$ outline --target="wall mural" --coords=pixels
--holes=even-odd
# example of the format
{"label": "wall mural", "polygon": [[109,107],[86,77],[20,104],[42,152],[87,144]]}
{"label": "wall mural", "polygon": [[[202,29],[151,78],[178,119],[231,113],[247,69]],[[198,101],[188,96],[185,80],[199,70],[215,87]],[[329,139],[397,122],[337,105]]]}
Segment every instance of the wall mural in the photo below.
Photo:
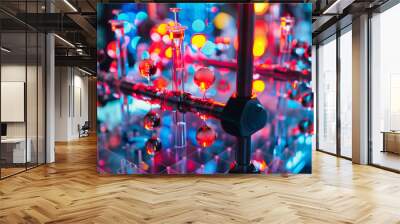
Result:
{"label": "wall mural", "polygon": [[122,4],[98,4],[97,47],[98,60],[97,65],[98,75],[97,92],[98,152],[97,169],[100,174],[179,174],[278,173],[311,173],[311,147],[314,128],[313,119],[314,98],[311,88],[311,4],[289,4],[267,3],[242,4],[226,3],[126,3]]}

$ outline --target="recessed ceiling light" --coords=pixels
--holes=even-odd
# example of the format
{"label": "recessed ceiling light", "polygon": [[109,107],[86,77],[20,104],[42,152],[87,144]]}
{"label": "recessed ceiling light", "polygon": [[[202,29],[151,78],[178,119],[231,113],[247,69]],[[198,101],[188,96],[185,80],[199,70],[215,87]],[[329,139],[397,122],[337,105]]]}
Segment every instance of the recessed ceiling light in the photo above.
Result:
{"label": "recessed ceiling light", "polygon": [[67,4],[73,11],[78,12],[78,10],[67,0],[63,0],[65,4]]}
{"label": "recessed ceiling light", "polygon": [[0,48],[2,52],[3,51],[7,53],[10,53],[12,51],[6,48],[2,47]]}
{"label": "recessed ceiling light", "polygon": [[78,67],[78,71],[79,70],[84,73],[90,76],[93,75],[93,74],[89,72]]}
{"label": "recessed ceiling light", "polygon": [[326,14],[331,13],[330,11],[335,8],[336,8],[339,3],[341,0],[337,0],[325,10],[324,11],[322,14]]}
{"label": "recessed ceiling light", "polygon": [[70,42],[60,36],[56,34],[53,35],[68,45],[73,48],[75,48],[75,45],[74,45]]}

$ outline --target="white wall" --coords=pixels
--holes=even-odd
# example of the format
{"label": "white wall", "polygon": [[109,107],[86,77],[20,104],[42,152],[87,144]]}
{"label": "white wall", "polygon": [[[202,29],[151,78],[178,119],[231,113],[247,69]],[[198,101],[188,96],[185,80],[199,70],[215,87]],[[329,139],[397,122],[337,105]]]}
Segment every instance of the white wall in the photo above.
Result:
{"label": "white wall", "polygon": [[[26,74],[26,68],[29,75],[34,72],[36,75],[36,67],[31,66],[25,67],[25,65],[13,64],[5,64],[1,66],[1,81],[7,82],[8,81],[13,82],[11,81],[26,82],[25,78]],[[7,137],[25,137],[25,122],[7,122]],[[36,89],[28,88],[27,98],[28,96],[27,102],[29,103],[33,101],[32,98],[36,98]],[[29,122],[35,120],[36,122],[36,114],[27,113]],[[7,108],[1,108],[1,110],[7,110]],[[28,128],[32,126],[34,125],[28,125]],[[35,91],[31,93],[29,90]],[[32,84],[31,79],[29,84]],[[36,85],[36,80],[33,84]],[[30,137],[29,134],[28,132],[28,137]],[[36,107],[36,103],[34,106]]]}
{"label": "white wall", "polygon": [[69,93],[70,77],[67,75],[69,71],[67,67],[56,67],[55,70],[55,141],[67,141],[68,139],[69,127],[68,123],[69,111],[68,112],[69,106],[68,102],[69,98],[68,93]]}
{"label": "white wall", "polygon": [[88,78],[84,76],[84,73],[80,72],[78,69],[70,67],[56,67],[55,98],[55,141],[67,141],[79,138],[78,125],[83,125],[85,121],[88,121]]}

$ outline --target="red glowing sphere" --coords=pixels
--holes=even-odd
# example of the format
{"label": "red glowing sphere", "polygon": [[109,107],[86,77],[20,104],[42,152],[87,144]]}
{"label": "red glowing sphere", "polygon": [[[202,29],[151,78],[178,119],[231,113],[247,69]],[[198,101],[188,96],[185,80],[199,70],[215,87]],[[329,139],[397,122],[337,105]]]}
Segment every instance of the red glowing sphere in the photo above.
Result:
{"label": "red glowing sphere", "polygon": [[114,149],[120,146],[121,142],[121,139],[119,135],[115,134],[114,134],[110,136],[109,139],[109,147],[110,149]]}
{"label": "red glowing sphere", "polygon": [[161,77],[157,78],[157,79],[153,81],[153,85],[157,88],[160,89],[164,89],[168,86],[168,82],[165,78]]}
{"label": "red glowing sphere", "polygon": [[217,87],[217,89],[222,93],[224,93],[229,92],[231,88],[230,84],[227,80],[223,79],[222,79],[218,82]]}
{"label": "red glowing sphere", "polygon": [[146,152],[150,155],[155,155],[155,153],[160,151],[162,147],[162,145],[160,139],[155,136],[152,136],[152,137],[148,139],[145,145]]}
{"label": "red glowing sphere", "polygon": [[115,60],[113,60],[110,65],[109,70],[110,73],[117,73],[118,71],[117,61]]}
{"label": "red glowing sphere", "polygon": [[207,67],[203,67],[199,69],[198,69],[195,74],[194,77],[194,81],[197,86],[203,91],[205,91],[213,84],[215,80],[215,76],[213,72],[208,68]]}
{"label": "red glowing sphere", "polygon": [[145,59],[139,63],[139,69],[140,75],[146,78],[147,78],[155,74],[157,70],[157,68],[154,63],[151,59]]}
{"label": "red glowing sphere", "polygon": [[216,132],[210,127],[206,125],[202,125],[197,131],[196,136],[196,140],[199,145],[203,147],[208,147],[212,145],[215,141],[217,136]]}
{"label": "red glowing sphere", "polygon": [[144,128],[147,130],[153,130],[161,125],[159,124],[161,123],[159,114],[153,111],[150,111],[145,115],[144,120]]}
{"label": "red glowing sphere", "polygon": [[117,58],[116,49],[116,41],[112,41],[108,43],[107,46],[107,55],[112,58],[114,59]]}

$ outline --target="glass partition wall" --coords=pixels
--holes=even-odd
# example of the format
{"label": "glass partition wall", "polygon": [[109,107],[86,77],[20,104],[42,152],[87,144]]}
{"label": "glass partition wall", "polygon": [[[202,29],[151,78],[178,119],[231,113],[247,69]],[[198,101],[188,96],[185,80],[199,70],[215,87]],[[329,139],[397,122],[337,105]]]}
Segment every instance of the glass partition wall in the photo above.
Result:
{"label": "glass partition wall", "polygon": [[351,24],[335,34],[321,42],[317,46],[315,64],[316,62],[317,84],[317,112],[316,110],[317,122],[317,150],[349,159],[352,157],[352,100],[352,45],[352,39]]}
{"label": "glass partition wall", "polygon": [[[11,2],[3,0],[0,4],[0,78],[1,85],[0,110],[1,135],[0,154],[0,178],[2,179],[15,174],[45,163],[45,72],[44,68],[45,62],[45,35],[34,28],[23,22],[25,13],[36,13],[42,10],[42,1],[15,1]],[[16,13],[7,13],[14,8]]]}
{"label": "glass partition wall", "polygon": [[[400,19],[400,5],[394,1],[389,1],[374,11],[369,19],[369,80],[369,106],[369,128],[368,132],[369,138],[369,164],[400,173],[400,101],[398,97],[400,93],[400,68],[398,61],[398,53],[400,49],[398,38],[397,24]],[[351,25],[335,33],[337,37],[328,39],[317,45],[317,57],[315,61],[317,65],[317,127],[317,150],[326,152],[350,159],[352,155],[352,49],[352,30]],[[336,54],[340,56],[335,61]],[[336,110],[331,109],[336,106]]]}
{"label": "glass partition wall", "polygon": [[1,173],[2,178],[25,170],[27,165],[30,161],[30,150],[25,150],[30,147],[30,142],[27,144],[26,105],[25,107],[27,74],[26,69],[26,36],[24,31],[16,32],[9,32],[11,33],[2,32],[1,37],[2,56],[1,57],[1,104],[0,108],[1,112],[1,122],[2,132],[0,148],[1,150],[1,162],[2,160]]}
{"label": "glass partition wall", "polygon": [[371,44],[370,48],[371,62],[370,87],[370,140],[372,144],[370,146],[370,163],[377,166],[400,172],[400,102],[399,98],[400,94],[400,71],[398,55],[400,51],[399,38],[397,27],[400,20],[400,3],[378,14],[374,14],[371,19]]}

